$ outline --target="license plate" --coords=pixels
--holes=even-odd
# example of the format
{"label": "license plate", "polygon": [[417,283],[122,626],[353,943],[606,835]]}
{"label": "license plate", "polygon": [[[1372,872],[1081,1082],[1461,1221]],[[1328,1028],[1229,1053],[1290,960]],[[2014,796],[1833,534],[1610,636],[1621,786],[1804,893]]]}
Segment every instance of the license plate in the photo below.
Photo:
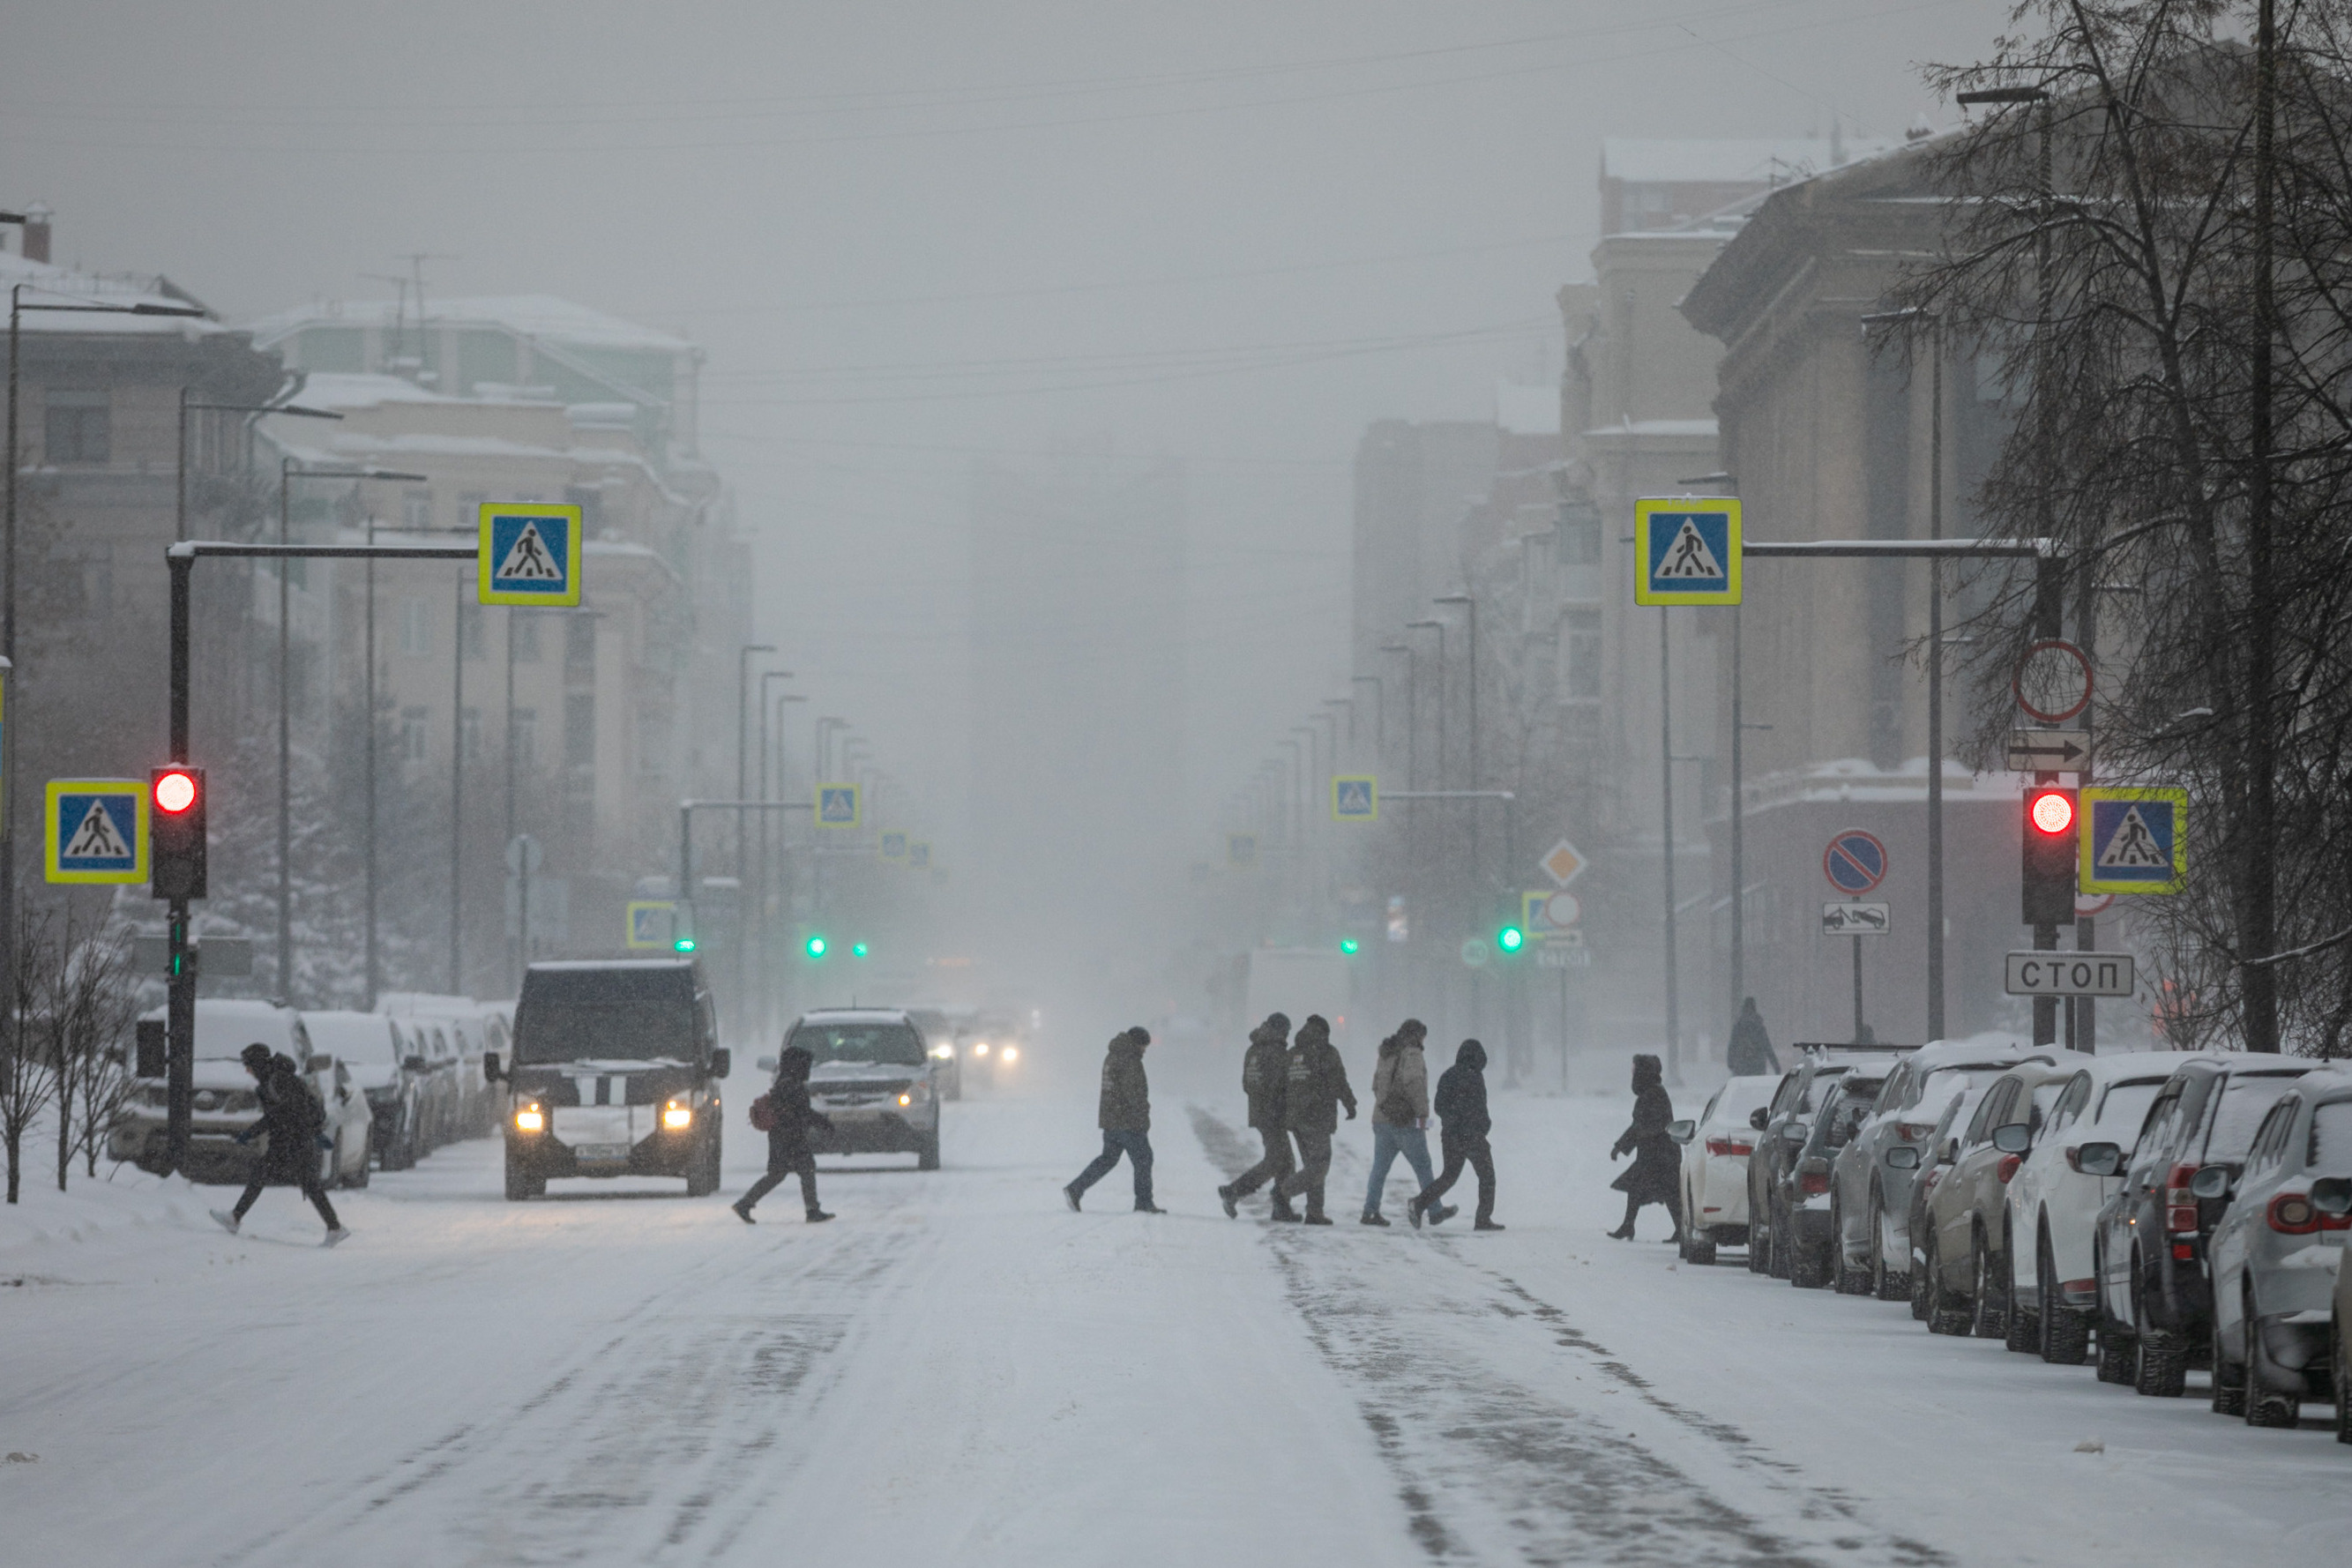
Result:
{"label": "license plate", "polygon": [[625,1143],[614,1144],[584,1144],[576,1146],[574,1152],[576,1160],[582,1163],[627,1163],[632,1147]]}

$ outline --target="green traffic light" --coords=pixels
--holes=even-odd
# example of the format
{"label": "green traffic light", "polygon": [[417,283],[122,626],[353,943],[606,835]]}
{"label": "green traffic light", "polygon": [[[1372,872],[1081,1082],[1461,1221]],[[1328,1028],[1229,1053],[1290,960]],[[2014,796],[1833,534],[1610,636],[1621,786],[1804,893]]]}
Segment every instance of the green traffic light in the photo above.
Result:
{"label": "green traffic light", "polygon": [[824,957],[829,949],[826,940],[820,934],[812,934],[803,944],[806,955],[814,959]]}
{"label": "green traffic light", "polygon": [[696,951],[697,945],[695,939],[689,936],[682,936],[675,939],[673,943],[674,951],[682,953],[689,953]]}
{"label": "green traffic light", "polygon": [[1339,949],[1343,955],[1354,955],[1359,952],[1360,944],[1353,936],[1340,939]]}
{"label": "green traffic light", "polygon": [[1497,932],[1497,943],[1502,950],[1507,952],[1516,952],[1521,949],[1525,942],[1525,933],[1517,926],[1506,926]]}
{"label": "green traffic light", "polygon": [[866,943],[861,942],[853,944],[852,952],[853,957],[863,958],[868,956],[869,949]]}

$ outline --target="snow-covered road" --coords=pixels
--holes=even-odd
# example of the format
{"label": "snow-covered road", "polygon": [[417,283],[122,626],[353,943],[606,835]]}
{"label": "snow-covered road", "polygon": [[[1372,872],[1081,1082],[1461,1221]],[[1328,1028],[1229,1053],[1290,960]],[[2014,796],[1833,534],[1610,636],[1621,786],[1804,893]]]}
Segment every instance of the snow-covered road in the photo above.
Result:
{"label": "snow-covered road", "polygon": [[[1024,1564],[1799,1563],[2339,1563],[2352,1542],[2352,1456],[2320,1431],[2252,1432],[2187,1401],[2150,1401],[1983,1342],[1930,1339],[1900,1308],[1675,1262],[1654,1209],[1639,1244],[1612,1243],[1606,1144],[1622,1124],[1622,1099],[1496,1099],[1503,1235],[1356,1227],[1369,1131],[1343,1126],[1328,1231],[1226,1221],[1212,1188],[1245,1158],[1235,1107],[1161,1100],[1155,1131],[1162,1217],[1131,1215],[1122,1169],[1073,1217],[1055,1191],[1094,1150],[1090,1101],[1015,1098],[949,1106],[945,1171],[825,1170],[833,1226],[803,1226],[788,1186],[751,1229],[669,1184],[561,1184],[545,1203],[503,1203],[493,1143],[461,1145],[340,1200],[357,1238],[331,1253],[294,1194],[273,1191],[234,1240],[203,1217],[223,1194],[131,1178],[64,1196],[35,1190],[1,1224],[0,1312],[0,1448],[40,1457],[0,1466],[0,1564],[733,1563]],[[756,1139],[730,1128],[730,1195],[755,1171]]]}

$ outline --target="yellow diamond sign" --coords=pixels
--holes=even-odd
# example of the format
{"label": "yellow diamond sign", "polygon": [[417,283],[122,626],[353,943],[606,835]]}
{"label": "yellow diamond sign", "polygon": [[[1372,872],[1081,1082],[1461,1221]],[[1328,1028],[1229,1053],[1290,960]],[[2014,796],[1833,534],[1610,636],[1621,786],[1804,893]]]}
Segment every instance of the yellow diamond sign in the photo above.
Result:
{"label": "yellow diamond sign", "polygon": [[1589,862],[1572,844],[1563,838],[1551,848],[1539,861],[1539,867],[1559,887],[1565,888],[1588,867]]}

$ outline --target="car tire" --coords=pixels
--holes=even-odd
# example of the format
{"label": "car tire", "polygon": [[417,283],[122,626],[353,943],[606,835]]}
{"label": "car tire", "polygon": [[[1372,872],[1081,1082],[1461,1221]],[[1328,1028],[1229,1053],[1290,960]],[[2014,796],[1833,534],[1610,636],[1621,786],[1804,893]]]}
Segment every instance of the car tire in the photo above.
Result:
{"label": "car tire", "polygon": [[2247,1405],[2247,1368],[2242,1353],[2233,1364],[2229,1353],[2217,1311],[2212,1330],[2210,1409],[2214,1414],[2226,1416],[2244,1416]]}
{"label": "car tire", "polygon": [[1788,1217],[1776,1203],[1770,1206],[1772,1223],[1769,1228],[1767,1272],[1770,1278],[1785,1280],[1791,1279],[1794,1249],[1786,1222]]}
{"label": "car tire", "polygon": [[1951,1336],[1965,1336],[1970,1331],[1973,1315],[1969,1300],[1945,1283],[1938,1243],[1930,1236],[1920,1269],[1928,1300],[1927,1327],[1930,1333]]}
{"label": "car tire", "polygon": [[2352,1351],[2352,1346],[2347,1346],[2343,1321],[2339,1313],[2331,1321],[2331,1378],[2336,1406],[2333,1426],[2336,1439],[2340,1444],[2352,1445],[2352,1363],[2347,1363],[2347,1352]]}
{"label": "car tire", "polygon": [[707,1133],[698,1142],[687,1174],[687,1194],[690,1197],[707,1196],[717,1192],[720,1184],[720,1165],[719,1142],[716,1138]]}
{"label": "car tire", "polygon": [[1909,1297],[1908,1276],[1888,1268],[1885,1251],[1885,1224],[1881,1194],[1874,1188],[1869,1213],[1868,1233],[1872,1250],[1870,1270],[1873,1296],[1880,1301],[1904,1301]]}
{"label": "car tire", "polygon": [[364,1189],[369,1186],[374,1156],[373,1145],[373,1130],[372,1125],[363,1137],[362,1155],[357,1164],[354,1172],[344,1179],[344,1185],[352,1189]]}
{"label": "car tire", "polygon": [[2095,1253],[2094,1274],[2098,1282],[2100,1302],[2097,1310],[2097,1348],[2095,1374],[2098,1381],[2121,1385],[2134,1383],[2137,1375],[2137,1346],[2132,1329],[2118,1319],[2106,1307],[2106,1274],[2103,1258]]}
{"label": "car tire", "polygon": [[2080,1365],[2086,1358],[2089,1346],[2089,1319],[2052,1298],[2053,1283],[2056,1279],[2054,1256],[2045,1229],[2037,1243],[2036,1293],[2040,1310],[2036,1314],[2041,1358],[2047,1363],[2057,1365]]}
{"label": "car tire", "polygon": [[1972,1239],[1969,1300],[1970,1331],[1978,1338],[2006,1340],[2009,1314],[2007,1303],[2000,1289],[1992,1253],[1980,1232]]}
{"label": "car tire", "polygon": [[2133,1273],[2134,1336],[2139,1351],[2134,1385],[2136,1392],[2146,1397],[2177,1398],[2184,1392],[2188,1360],[2186,1348],[2175,1335],[2155,1329],[2149,1322],[2141,1291],[2141,1282],[2146,1276],[2139,1258],[2135,1256]]}
{"label": "car tire", "polygon": [[2251,1427],[2288,1429],[2299,1425],[2303,1374],[2280,1368],[2271,1360],[2258,1330],[2256,1302],[2248,1289],[2242,1316],[2242,1337],[2244,1352],[2244,1421]]}
{"label": "car tire", "polygon": [[930,1131],[922,1137],[918,1152],[918,1170],[926,1172],[938,1171],[940,1167],[940,1129],[936,1120]]}
{"label": "car tire", "polygon": [[1769,1229],[1763,1212],[1754,1205],[1751,1192],[1750,1219],[1747,1246],[1747,1263],[1749,1273],[1766,1276],[1769,1269]]}
{"label": "car tire", "polygon": [[2038,1310],[2028,1310],[2015,1282],[2013,1238],[2004,1222],[2004,1246],[1997,1259],[1989,1258],[1989,1264],[1997,1271],[1994,1277],[1999,1280],[2004,1313],[2004,1349],[2014,1353],[2029,1353],[2038,1350],[2040,1340]]}
{"label": "car tire", "polygon": [[1700,1267],[1712,1267],[1717,1263],[1717,1245],[1711,1232],[1701,1228],[1690,1242],[1687,1256],[1693,1265]]}
{"label": "car tire", "polygon": [[1835,1294],[1845,1295],[1867,1294],[1872,1287],[1867,1276],[1851,1264],[1845,1241],[1843,1208],[1833,1198],[1832,1209],[1830,1265],[1832,1287]]}
{"label": "car tire", "polygon": [[545,1195],[546,1178],[532,1176],[509,1154],[505,1163],[505,1196],[507,1201],[517,1202]]}
{"label": "car tire", "polygon": [[1932,1301],[1928,1283],[1930,1277],[1927,1255],[1915,1247],[1912,1253],[1912,1267],[1906,1277],[1908,1304],[1913,1320],[1924,1323],[1932,1318]]}

